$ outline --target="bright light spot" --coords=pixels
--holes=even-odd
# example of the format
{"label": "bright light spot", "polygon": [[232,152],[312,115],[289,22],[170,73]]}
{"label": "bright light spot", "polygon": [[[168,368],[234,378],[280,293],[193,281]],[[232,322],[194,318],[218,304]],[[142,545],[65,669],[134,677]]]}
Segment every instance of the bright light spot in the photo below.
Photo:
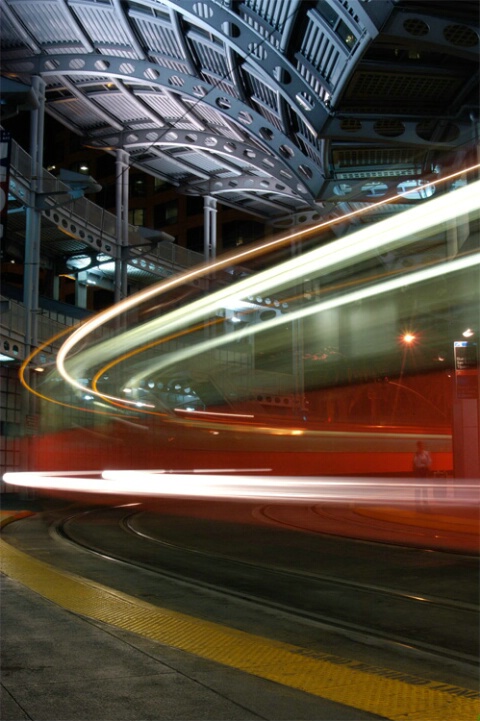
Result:
{"label": "bright light spot", "polygon": [[415,341],[416,337],[416,336],[408,332],[404,334],[402,338],[403,342],[407,344],[411,344]]}
{"label": "bright light spot", "polygon": [[470,328],[468,328],[461,334],[465,337],[471,337],[474,335],[474,331]]}

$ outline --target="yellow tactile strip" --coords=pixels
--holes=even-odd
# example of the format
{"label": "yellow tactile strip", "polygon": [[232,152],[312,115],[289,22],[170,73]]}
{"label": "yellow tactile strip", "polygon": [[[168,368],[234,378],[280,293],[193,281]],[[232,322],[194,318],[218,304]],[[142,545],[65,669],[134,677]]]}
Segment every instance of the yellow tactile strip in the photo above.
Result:
{"label": "yellow tactile strip", "polygon": [[72,612],[104,622],[192,654],[283,685],[396,721],[477,721],[480,711],[479,694],[471,690],[444,684],[328,654],[312,653],[302,648],[264,638],[154,606],[96,583],[57,569],[20,551],[4,541],[0,540],[1,571],[48,599]]}

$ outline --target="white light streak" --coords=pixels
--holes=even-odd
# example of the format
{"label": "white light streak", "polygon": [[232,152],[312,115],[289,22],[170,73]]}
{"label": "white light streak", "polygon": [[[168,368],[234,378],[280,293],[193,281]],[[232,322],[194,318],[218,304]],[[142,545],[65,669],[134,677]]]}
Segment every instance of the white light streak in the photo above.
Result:
{"label": "white light streak", "polygon": [[[342,238],[263,272],[237,282],[234,287],[234,297],[240,297],[268,293],[280,285],[290,284],[316,270],[323,274],[377,254],[384,248],[390,249],[415,242],[418,235],[430,228],[446,223],[454,217],[465,215],[477,208],[480,185],[478,181],[455,190],[448,196],[439,197]],[[242,253],[193,270],[149,288],[106,310],[74,331],[61,348],[57,357],[58,373],[73,386],[85,390],[76,379],[84,369],[105,362],[118,354],[119,337],[111,339],[79,353],[67,362],[67,357],[79,343],[100,326],[157,294],[194,278],[206,272],[220,269],[226,264],[238,263],[246,253]],[[176,332],[185,325],[185,319],[191,324],[214,314],[232,298],[232,288],[227,287],[137,328],[131,328],[121,335],[121,345],[123,353],[158,339],[161,333],[165,335]],[[377,284],[337,299],[303,310],[305,314],[336,306],[410,284],[461,268],[452,262],[390,280],[385,284]],[[90,389],[96,396],[125,404],[135,403]],[[281,315],[269,323],[270,328],[285,321]],[[235,334],[237,339],[250,333],[252,329],[243,329]],[[284,243],[286,239],[282,238],[271,242],[271,248]],[[301,232],[287,237],[291,240],[306,234]],[[466,263],[471,267],[472,257]],[[221,344],[227,339],[217,339]],[[295,316],[289,313],[289,320]],[[200,352],[197,345],[194,352]]]}
{"label": "white light streak", "polygon": [[165,497],[229,500],[244,500],[268,502],[339,502],[404,504],[417,502],[420,489],[436,500],[434,504],[459,505],[474,507],[480,505],[479,485],[455,479],[455,499],[435,499],[433,492],[439,486],[435,483],[420,483],[415,479],[387,479],[316,477],[253,476],[201,473],[196,474],[176,472],[133,470],[107,470],[95,476],[89,471],[82,476],[69,473],[11,472],[4,474],[4,481],[9,484],[41,490],[59,491],[110,496],[115,495],[126,495],[131,498],[144,497],[152,498]]}
{"label": "white light streak", "polygon": [[174,408],[174,412],[179,413],[188,413],[188,415],[194,414],[198,416],[202,416],[215,418],[215,417],[231,419],[253,419],[255,416],[252,414],[244,414],[223,412],[205,411],[196,409],[192,409]]}
{"label": "white light streak", "polygon": [[[405,275],[401,275],[373,285],[350,292],[291,312],[286,316],[278,316],[269,322],[269,330],[285,324],[319,313],[370,298],[380,296],[388,292],[407,287],[441,276],[447,276],[465,269],[480,265],[480,253],[463,257],[433,266]],[[138,384],[146,374],[157,373],[186,359],[229,343],[230,339],[226,336],[220,336],[196,344],[193,349],[189,348],[170,353],[152,363],[140,374],[131,379],[132,384]],[[236,332],[236,340],[256,335],[264,330],[260,323],[240,330]],[[162,324],[162,319],[158,319],[157,323]]]}

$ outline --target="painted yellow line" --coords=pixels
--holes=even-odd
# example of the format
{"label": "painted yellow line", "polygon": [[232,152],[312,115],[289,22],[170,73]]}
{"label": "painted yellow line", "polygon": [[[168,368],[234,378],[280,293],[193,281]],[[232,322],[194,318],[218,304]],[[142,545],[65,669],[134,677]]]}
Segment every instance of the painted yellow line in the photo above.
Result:
{"label": "painted yellow line", "polygon": [[475,691],[422,678],[352,660],[316,652],[233,629],[149,604],[112,589],[55,568],[20,551],[0,539],[0,570],[49,600],[74,613],[92,618],[189,653],[280,684],[395,721],[476,721],[480,711],[479,694]]}

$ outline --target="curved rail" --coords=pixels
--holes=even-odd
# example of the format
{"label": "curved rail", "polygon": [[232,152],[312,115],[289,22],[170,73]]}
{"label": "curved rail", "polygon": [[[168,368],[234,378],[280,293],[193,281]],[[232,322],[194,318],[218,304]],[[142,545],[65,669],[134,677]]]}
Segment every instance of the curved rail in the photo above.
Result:
{"label": "curved rail", "polygon": [[[177,580],[282,611],[346,635],[384,646],[408,648],[412,651],[430,654],[474,667],[478,659],[478,650],[470,629],[479,615],[476,604],[401,591],[387,586],[349,580],[344,578],[283,568],[236,559],[221,553],[215,553],[164,540],[138,528],[139,514],[126,509],[120,510],[114,535],[91,537],[91,526],[84,521],[94,515],[97,520],[107,511],[98,509],[65,519],[58,528],[63,537],[95,553],[131,564]],[[125,544],[125,531],[130,535],[129,543]],[[443,560],[446,554],[438,554]],[[111,532],[111,510],[109,515]]]}

